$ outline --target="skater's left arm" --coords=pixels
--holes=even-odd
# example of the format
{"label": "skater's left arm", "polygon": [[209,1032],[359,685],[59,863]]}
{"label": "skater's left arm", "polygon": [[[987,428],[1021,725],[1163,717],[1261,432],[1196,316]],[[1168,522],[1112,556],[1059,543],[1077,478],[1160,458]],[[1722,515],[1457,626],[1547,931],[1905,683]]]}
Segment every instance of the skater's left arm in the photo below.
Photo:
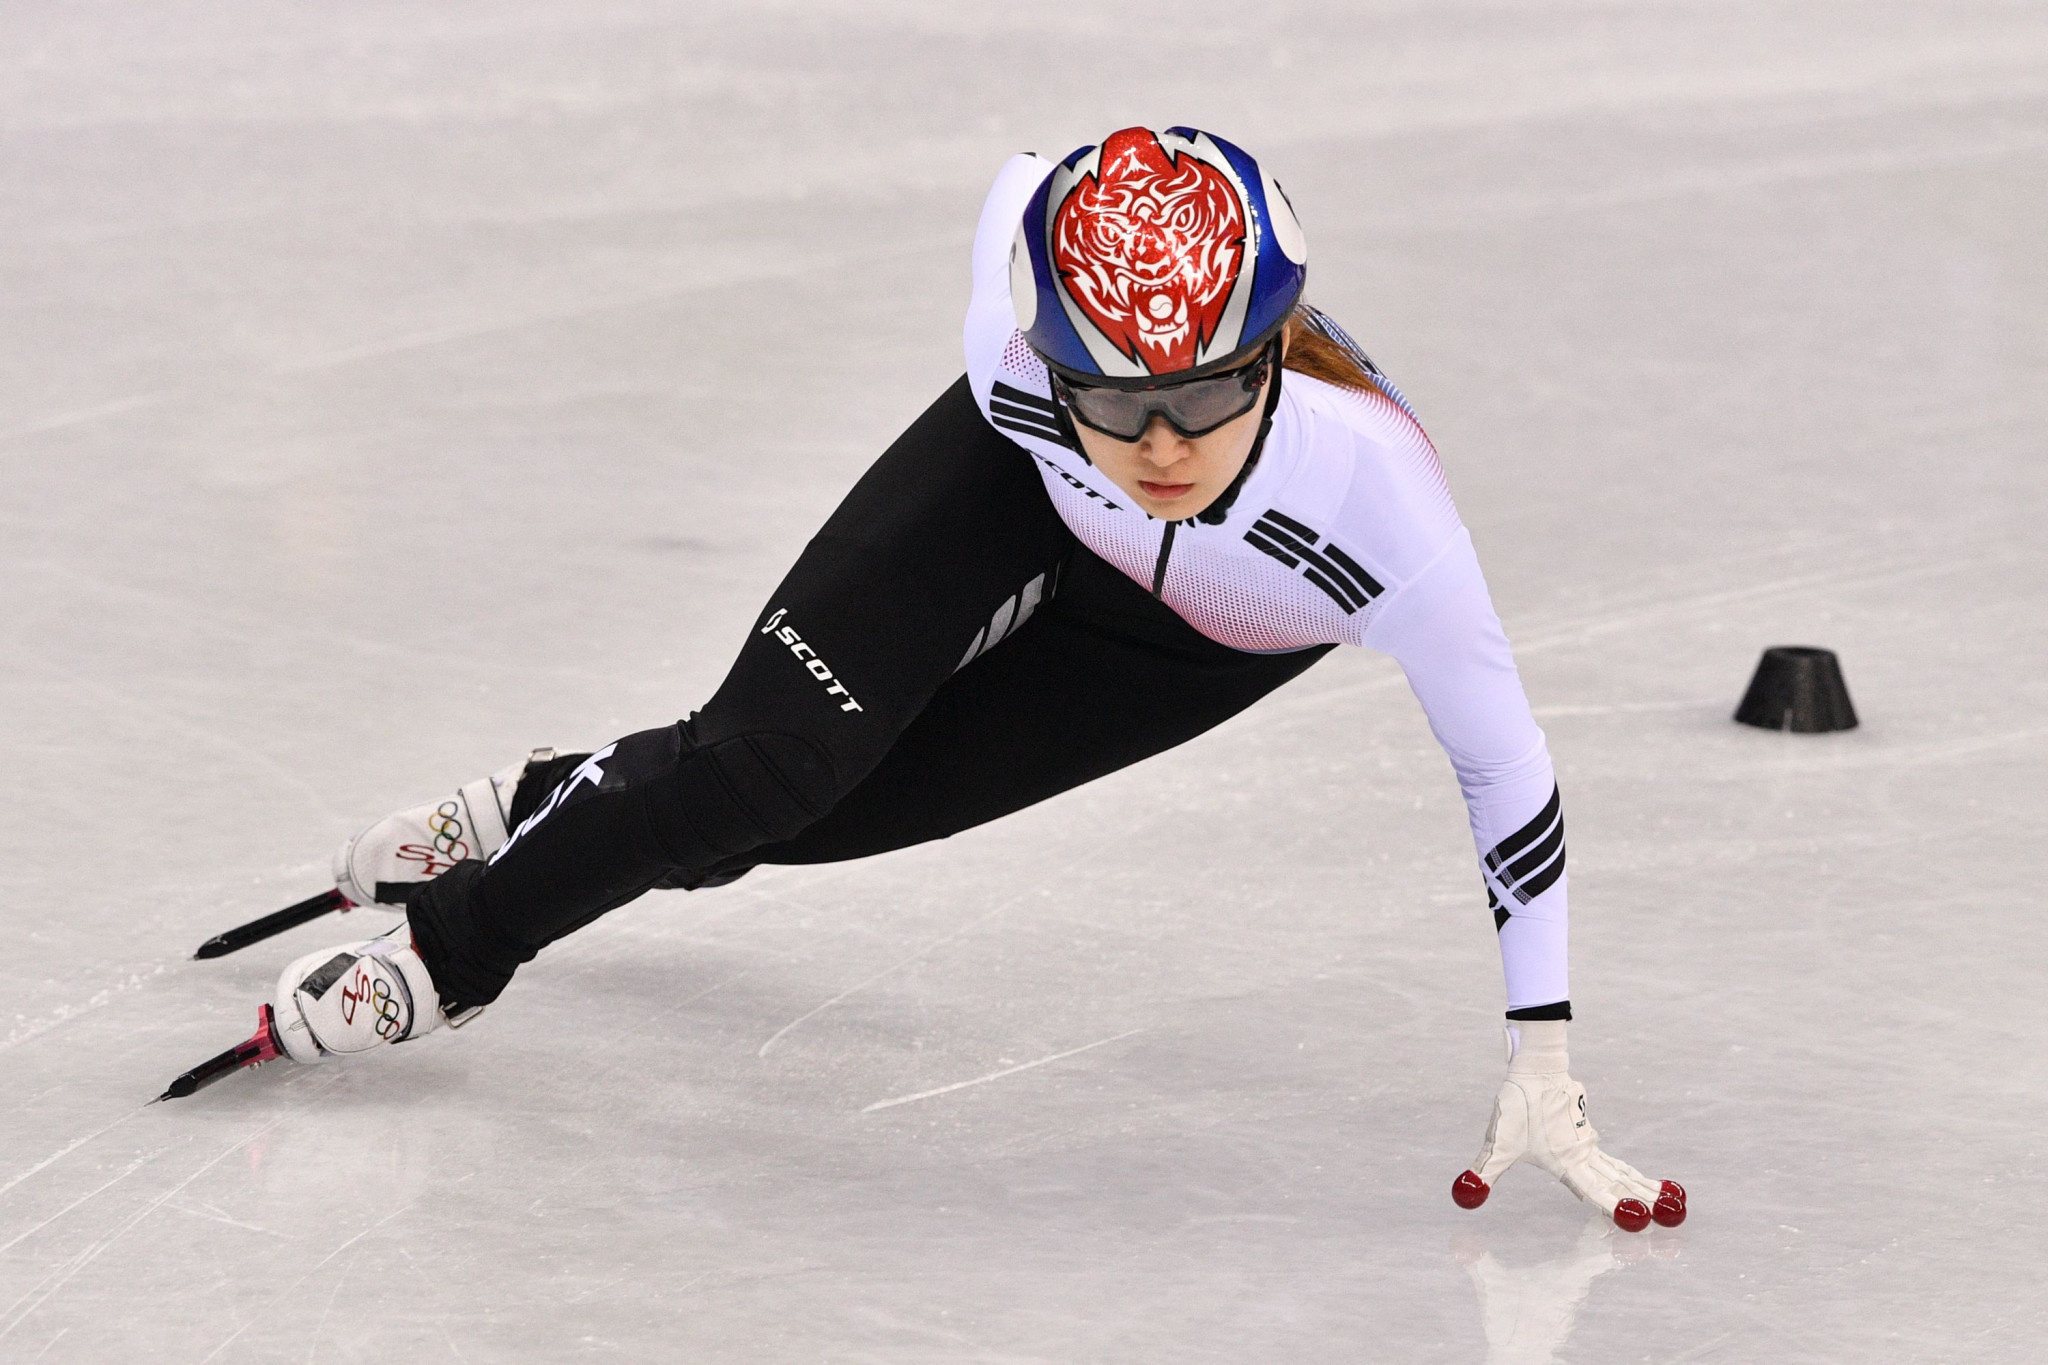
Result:
{"label": "skater's left arm", "polygon": [[1466,805],[1488,907],[1498,932],[1509,1020],[1569,1020],[1566,855],[1562,803],[1544,737],[1531,714],[1509,645],[1492,604],[1468,534],[1460,527],[1436,555],[1383,605],[1366,635],[1366,643],[1397,658],[1456,774]]}
{"label": "skater's left arm", "polygon": [[1570,1076],[1565,1034],[1569,1018],[1566,854],[1562,802],[1542,732],[1533,717],[1468,535],[1461,527],[1434,559],[1386,602],[1368,632],[1366,643],[1396,656],[1458,776],[1498,937],[1507,989],[1508,1075],[1500,1086],[1480,1155],[1452,1186],[1458,1204],[1476,1209],[1506,1168],[1525,1160],[1558,1177],[1574,1195],[1608,1213],[1620,1227],[1640,1232],[1652,1219],[1671,1227],[1685,1219],[1685,1191],[1673,1181],[1656,1182],[1602,1151],[1587,1114],[1585,1089]]}

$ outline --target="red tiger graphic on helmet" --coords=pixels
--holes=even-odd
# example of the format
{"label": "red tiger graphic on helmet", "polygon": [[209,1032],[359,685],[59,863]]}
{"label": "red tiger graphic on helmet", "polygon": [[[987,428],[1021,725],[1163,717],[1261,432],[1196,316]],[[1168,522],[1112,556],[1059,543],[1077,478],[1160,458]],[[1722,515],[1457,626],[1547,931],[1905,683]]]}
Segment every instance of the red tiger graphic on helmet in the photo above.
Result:
{"label": "red tiger graphic on helmet", "polygon": [[1111,342],[1152,374],[1170,373],[1195,366],[1199,349],[1213,340],[1243,263],[1247,231],[1246,212],[1235,187],[1218,169],[1195,156],[1169,154],[1151,129],[1129,128],[1111,135],[1100,147],[1099,172],[1077,181],[1056,213],[1051,241],[1052,258],[1073,300]]}

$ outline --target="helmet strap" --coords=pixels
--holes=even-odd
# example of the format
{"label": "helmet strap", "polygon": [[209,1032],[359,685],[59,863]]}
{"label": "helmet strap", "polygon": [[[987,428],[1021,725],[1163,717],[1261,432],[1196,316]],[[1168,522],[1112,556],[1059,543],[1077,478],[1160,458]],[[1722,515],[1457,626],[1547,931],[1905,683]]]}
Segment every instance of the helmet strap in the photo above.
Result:
{"label": "helmet strap", "polygon": [[1205,525],[1217,525],[1225,520],[1242,487],[1258,463],[1274,419],[1281,393],[1284,355],[1281,336],[1277,333],[1270,344],[1272,356],[1269,389],[1264,404],[1259,428],[1242,467],[1233,480],[1211,504],[1191,518]]}
{"label": "helmet strap", "polygon": [[[1071,414],[1066,403],[1059,400],[1056,390],[1053,394],[1054,417],[1056,424],[1067,446],[1089,466],[1093,468],[1093,462],[1080,438]],[[1049,388],[1054,387],[1049,379]]]}

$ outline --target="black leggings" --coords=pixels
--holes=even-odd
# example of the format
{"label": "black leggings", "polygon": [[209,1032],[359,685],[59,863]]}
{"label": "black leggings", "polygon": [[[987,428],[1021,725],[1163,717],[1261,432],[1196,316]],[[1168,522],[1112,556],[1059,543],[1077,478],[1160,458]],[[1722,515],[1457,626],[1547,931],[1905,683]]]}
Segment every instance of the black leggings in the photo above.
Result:
{"label": "black leggings", "polygon": [[955,834],[1180,744],[1220,723],[1311,666],[1329,647],[1260,656],[1215,644],[1075,540],[1053,508],[1029,456],[986,423],[962,378],[925,412],[858,482],[777,588],[721,687],[701,712],[676,725],[628,736],[568,773],[492,864],[466,863],[428,885],[409,906],[413,936],[447,1005],[487,1004],[541,947],[656,886],[696,887],[728,881],[759,864],[819,863],[861,857]]}

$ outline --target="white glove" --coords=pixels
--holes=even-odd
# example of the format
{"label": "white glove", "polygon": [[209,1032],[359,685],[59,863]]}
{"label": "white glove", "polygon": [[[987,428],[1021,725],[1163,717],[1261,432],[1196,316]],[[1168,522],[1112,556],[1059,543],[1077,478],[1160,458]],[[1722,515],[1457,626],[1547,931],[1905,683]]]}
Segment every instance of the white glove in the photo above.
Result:
{"label": "white glove", "polygon": [[508,841],[510,814],[518,784],[529,763],[555,758],[553,749],[538,749],[497,774],[466,784],[450,797],[411,808],[383,818],[345,843],[334,858],[333,873],[336,886],[354,905],[402,904],[413,889],[466,859],[487,859]]}
{"label": "white glove", "polygon": [[1508,1024],[1509,1069],[1496,1097],[1493,1117],[1477,1159],[1453,1184],[1453,1198],[1462,1208],[1477,1208],[1486,1201],[1493,1183],[1512,1165],[1525,1160],[1558,1177],[1573,1194],[1609,1214],[1617,1225],[1630,1232],[1643,1231],[1652,1219],[1669,1228],[1681,1224],[1686,1216],[1686,1193],[1675,1181],[1650,1181],[1631,1166],[1603,1152],[1587,1114],[1585,1089],[1569,1075],[1564,1021],[1519,1021]]}

